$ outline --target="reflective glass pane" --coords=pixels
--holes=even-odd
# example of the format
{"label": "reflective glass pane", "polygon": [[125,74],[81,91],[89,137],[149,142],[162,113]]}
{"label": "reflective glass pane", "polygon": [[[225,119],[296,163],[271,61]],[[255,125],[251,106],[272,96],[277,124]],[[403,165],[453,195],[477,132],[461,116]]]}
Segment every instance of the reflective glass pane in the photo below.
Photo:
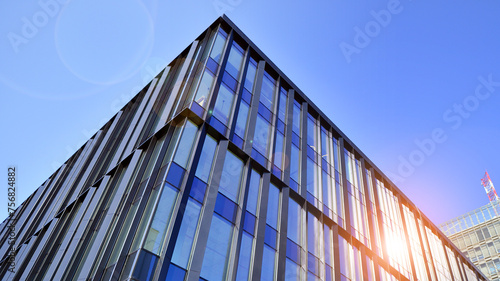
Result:
{"label": "reflective glass pane", "polygon": [[149,229],[144,247],[145,249],[156,254],[159,254],[163,244],[165,236],[170,220],[174,204],[177,197],[177,190],[166,183],[164,186],[161,197],[156,210],[153,220]]}
{"label": "reflective glass pane", "polygon": [[247,281],[248,279],[250,267],[251,258],[252,254],[253,236],[245,232],[243,232],[242,237],[239,257],[237,274],[236,279],[238,281]]}
{"label": "reflective glass pane", "polygon": [[299,183],[300,181],[300,171],[299,167],[300,163],[300,156],[299,149],[297,146],[293,145],[291,146],[290,165],[290,176],[295,182]]}
{"label": "reflective glass pane", "polygon": [[241,180],[243,169],[243,161],[231,152],[227,151],[225,159],[219,187],[219,191],[227,197],[237,203],[240,188],[241,184]]}
{"label": "reflective glass pane", "polygon": [[287,258],[286,260],[285,275],[285,280],[299,281],[300,280],[300,266],[291,260]]}
{"label": "reflective glass pane", "polygon": [[222,84],[219,90],[214,108],[213,115],[222,123],[227,126],[229,121],[229,118],[232,110],[235,94],[224,84]]}
{"label": "reflective glass pane", "polygon": [[296,101],[294,102],[293,111],[293,126],[292,130],[298,135],[300,136],[301,120],[301,111],[300,104]]}
{"label": "reflective glass pane", "polygon": [[226,36],[224,31],[220,30],[219,29],[219,33],[218,33],[214,44],[211,52],[210,57],[216,61],[218,63],[220,63],[221,56],[223,51],[226,39],[227,36]]}
{"label": "reflective glass pane", "polygon": [[209,135],[207,135],[202,150],[197,169],[195,175],[206,183],[208,183],[208,181],[213,161],[216,150],[217,145],[217,141]]}
{"label": "reflective glass pane", "polygon": [[281,133],[277,133],[276,136],[276,141],[274,157],[274,164],[281,170],[283,170],[282,164],[283,160],[284,137]]}
{"label": "reflective glass pane", "polygon": [[308,251],[317,257],[320,257],[321,241],[318,237],[322,237],[322,225],[316,217],[310,213],[308,213],[308,220],[307,224],[308,234],[307,238],[308,242]]}
{"label": "reflective glass pane", "polygon": [[267,212],[266,223],[271,226],[275,229],[277,230],[278,229],[278,225],[279,203],[279,199],[280,191],[274,184],[270,184],[269,189],[268,207]]}
{"label": "reflective glass pane", "polygon": [[241,69],[243,61],[243,49],[235,42],[233,42],[232,48],[231,48],[226,67],[226,71],[232,76],[236,79],[239,79]]}
{"label": "reflective glass pane", "polygon": [[261,274],[261,281],[271,281],[275,280],[274,275],[275,277],[274,271],[275,273],[275,261],[276,251],[270,247],[266,245],[264,245],[263,256]]}
{"label": "reflective glass pane", "polygon": [[257,215],[257,208],[259,195],[260,187],[261,175],[256,171],[252,169],[248,194],[247,205],[246,210],[255,215]]}
{"label": "reflective glass pane", "polygon": [[245,102],[241,102],[239,109],[238,115],[235,128],[235,134],[243,138],[245,135],[245,133],[247,121],[248,116],[249,108],[248,104]]}
{"label": "reflective glass pane", "polygon": [[257,63],[251,57],[248,67],[245,80],[244,87],[251,92],[252,92],[254,84],[256,73],[256,69]]}
{"label": "reflective glass pane", "polygon": [[301,206],[295,201],[291,199],[289,200],[288,219],[288,224],[287,235],[289,239],[300,245],[301,243],[300,239],[301,227]]}
{"label": "reflective glass pane", "polygon": [[167,275],[165,281],[174,281],[183,280],[185,276],[186,271],[183,269],[173,264],[170,264]]}
{"label": "reflective glass pane", "polygon": [[253,143],[253,147],[260,153],[267,158],[269,154],[269,139],[271,134],[270,129],[271,131],[271,127],[270,125],[262,116],[258,115],[257,117],[254,138]]}
{"label": "reflective glass pane", "polygon": [[276,81],[272,78],[266,73],[265,73],[262,85],[261,91],[260,102],[270,110],[273,111],[274,107],[275,93],[275,87]]}
{"label": "reflective glass pane", "polygon": [[191,155],[192,151],[192,147],[198,128],[193,122],[189,121],[186,124],[180,140],[178,146],[176,153],[174,157],[174,161],[179,165],[185,169],[189,160],[189,156]]}
{"label": "reflective glass pane", "polygon": [[201,80],[195,97],[195,101],[202,107],[204,108],[207,106],[208,102],[208,98],[210,94],[214,81],[214,74],[207,70],[205,70]]}
{"label": "reflective glass pane", "polygon": [[141,251],[133,274],[132,276],[137,280],[141,280],[148,281],[152,279],[158,258],[158,256],[152,254],[145,251]]}
{"label": "reflective glass pane", "polygon": [[188,263],[191,251],[193,241],[198,221],[198,218],[200,213],[201,205],[192,199],[189,199],[184,214],[176,243],[173,254],[172,258],[172,262],[186,269]]}
{"label": "reflective glass pane", "polygon": [[278,116],[281,120],[285,121],[286,119],[286,107],[287,93],[284,88],[281,88],[280,90],[279,103]]}
{"label": "reflective glass pane", "polygon": [[223,218],[216,214],[214,214],[211,224],[210,231],[208,237],[201,273],[200,275],[207,280],[214,281],[221,280],[226,280],[226,268],[231,241],[232,231],[232,224]]}

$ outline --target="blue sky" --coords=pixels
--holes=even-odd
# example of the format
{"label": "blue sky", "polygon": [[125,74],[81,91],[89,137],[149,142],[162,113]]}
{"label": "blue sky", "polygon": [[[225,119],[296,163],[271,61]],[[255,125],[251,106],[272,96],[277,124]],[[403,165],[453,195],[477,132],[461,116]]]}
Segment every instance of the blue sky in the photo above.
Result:
{"label": "blue sky", "polygon": [[80,0],[29,0],[20,2],[4,1],[0,4],[0,115],[2,134],[0,144],[3,190],[0,196],[0,218],[7,216],[7,167],[14,164],[18,170],[18,203],[22,202],[133,96],[222,13],[226,13],[255,44],[384,172],[389,175],[404,193],[435,223],[440,223],[483,205],[489,202],[480,182],[486,168],[500,189],[499,115],[500,101],[500,16],[500,1],[466,1],[381,0],[373,1],[260,1],[238,0],[179,1],[133,0],[114,1]]}

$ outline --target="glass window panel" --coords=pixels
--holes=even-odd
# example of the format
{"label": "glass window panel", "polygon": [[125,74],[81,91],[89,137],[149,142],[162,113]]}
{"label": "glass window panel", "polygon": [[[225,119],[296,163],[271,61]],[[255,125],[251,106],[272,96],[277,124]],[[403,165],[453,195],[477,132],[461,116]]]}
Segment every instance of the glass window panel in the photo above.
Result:
{"label": "glass window panel", "polygon": [[136,280],[140,280],[149,281],[153,277],[154,271],[156,267],[156,263],[158,260],[158,256],[152,254],[145,251],[141,251],[136,265],[135,270],[132,276],[134,278],[136,278]]}
{"label": "glass window panel", "polygon": [[165,281],[174,281],[183,280],[185,276],[186,271],[183,269],[173,264],[170,264],[167,275]]}
{"label": "glass window panel", "polygon": [[219,191],[227,197],[235,202],[238,202],[238,197],[241,184],[241,180],[243,169],[243,161],[231,152],[229,150],[226,154],[222,173],[219,187]]}
{"label": "glass window panel", "polygon": [[321,241],[318,237],[323,237],[322,232],[322,225],[319,221],[313,214],[309,213],[308,214],[308,220],[307,224],[308,234],[308,251],[317,257],[320,257]]}
{"label": "glass window panel", "polygon": [[158,204],[153,220],[149,229],[144,247],[147,250],[151,252],[159,255],[162,247],[165,240],[165,235],[170,221],[173,208],[175,201],[177,197],[177,190],[166,183],[164,186],[161,197]]}
{"label": "glass window panel", "polygon": [[301,238],[300,240],[301,234],[301,207],[297,202],[292,199],[289,199],[288,220],[288,226],[287,235],[289,239],[290,239],[301,246]]}
{"label": "glass window panel", "polygon": [[210,71],[206,70],[205,70],[199,85],[195,98],[195,100],[201,107],[206,108],[211,90],[215,80],[214,78],[215,76]]}
{"label": "glass window panel", "polygon": [[271,281],[275,280],[275,266],[276,260],[275,262],[276,251],[270,247],[266,245],[264,245],[263,254],[262,264],[261,275],[261,281]]}
{"label": "glass window panel", "polygon": [[201,273],[200,275],[207,280],[214,281],[221,280],[226,280],[226,267],[229,254],[232,232],[232,224],[215,213],[211,223],[210,231],[208,236],[207,245],[205,252]]}
{"label": "glass window panel", "polygon": [[301,120],[301,109],[300,104],[296,101],[294,102],[293,111],[293,132],[300,136]]}
{"label": "glass window panel", "polygon": [[245,134],[248,116],[249,108],[248,104],[245,102],[241,102],[240,105],[237,120],[236,119],[235,134],[236,134],[242,138],[244,138]]}
{"label": "glass window panel", "polygon": [[236,204],[220,193],[218,193],[215,206],[215,212],[223,217],[229,221],[234,223],[234,221],[236,213]]}
{"label": "glass window panel", "polygon": [[291,146],[290,165],[290,176],[295,182],[300,183],[300,157],[299,148],[294,145]]}
{"label": "glass window panel", "polygon": [[178,188],[180,188],[182,181],[184,176],[185,170],[174,162],[172,162],[170,167],[166,178],[166,181],[170,183],[174,186]]}
{"label": "glass window panel", "polygon": [[179,165],[184,168],[186,168],[189,160],[189,158],[192,152],[192,147],[198,128],[193,122],[189,121],[186,124],[180,140],[178,146],[176,153],[174,157],[174,161]]}
{"label": "glass window panel", "polygon": [[276,136],[276,144],[274,156],[274,164],[281,170],[283,170],[282,164],[283,160],[283,155],[284,155],[283,151],[284,147],[284,137],[281,133],[277,133]]}
{"label": "glass window panel", "polygon": [[251,173],[249,189],[246,209],[250,212],[255,215],[257,215],[257,210],[258,202],[260,187],[261,175],[256,171],[252,169]]}
{"label": "glass window panel", "polygon": [[249,234],[245,232],[243,232],[242,237],[239,257],[237,274],[236,279],[238,281],[248,281],[251,260],[252,252],[253,238],[254,237]]}
{"label": "glass window panel", "polygon": [[187,203],[176,243],[173,254],[172,258],[172,262],[184,268],[187,268],[192,246],[195,233],[198,222],[198,218],[200,213],[201,205],[192,199],[190,198]]}
{"label": "glass window panel", "polygon": [[346,277],[351,278],[350,268],[351,264],[350,261],[350,246],[345,239],[341,236],[339,236],[339,253],[340,269],[340,273]]}
{"label": "glass window panel", "polygon": [[217,145],[217,141],[209,135],[206,135],[206,138],[202,150],[195,175],[200,179],[206,183],[208,183],[209,178],[216,150]]}
{"label": "glass window panel", "polygon": [[309,114],[308,113],[307,124],[307,144],[311,147],[316,151],[317,151],[316,145],[316,122],[314,118]]}
{"label": "glass window panel", "polygon": [[136,201],[130,208],[127,215],[125,222],[124,221],[123,226],[120,231],[119,237],[118,237],[111,255],[108,261],[107,267],[108,266],[112,265],[117,262],[118,258],[119,255],[122,250],[123,246],[125,242],[125,239],[128,235],[130,231],[131,224],[136,214],[137,208],[140,202]]}
{"label": "glass window panel", "polygon": [[333,236],[332,229],[331,229],[326,225],[324,225],[324,248],[325,256],[324,254],[326,264],[329,265],[333,266],[333,252],[334,254],[333,247]]}
{"label": "glass window panel", "polygon": [[270,184],[269,189],[268,207],[267,212],[266,223],[275,229],[278,230],[278,223],[279,207],[279,203],[280,191],[274,184]]}
{"label": "glass window panel", "polygon": [[226,37],[225,31],[219,30],[219,33],[218,33],[214,44],[211,52],[210,57],[216,61],[218,63],[220,63],[221,56],[223,51],[227,35]]}
{"label": "glass window panel", "polygon": [[280,93],[279,101],[278,118],[279,118],[284,121],[286,120],[286,106],[287,94],[284,88],[281,88]]}
{"label": "glass window panel", "polygon": [[254,84],[256,73],[256,69],[257,63],[251,57],[248,67],[245,80],[244,87],[251,92],[252,92]]}
{"label": "glass window panel", "polygon": [[261,92],[260,102],[270,110],[273,111],[274,107],[275,93],[275,87],[276,81],[272,78],[268,75],[270,74],[265,73],[262,85]]}
{"label": "glass window panel", "polygon": [[308,192],[312,194],[315,198],[320,199],[320,188],[318,172],[318,166],[309,158],[307,158],[307,188]]}
{"label": "glass window panel", "polygon": [[243,49],[235,42],[233,42],[228,59],[228,61],[226,67],[226,71],[232,76],[236,79],[239,79],[241,69],[243,61]]}
{"label": "glass window panel", "polygon": [[216,102],[214,108],[213,115],[222,123],[227,126],[229,121],[229,119],[233,106],[235,94],[223,83],[220,87]]}
{"label": "glass window panel", "polygon": [[300,266],[293,261],[287,258],[286,261],[285,276],[285,280],[297,281],[301,280],[300,275]]}
{"label": "glass window panel", "polygon": [[255,127],[255,131],[253,143],[253,147],[261,154],[267,158],[269,154],[269,145],[271,133],[271,127],[270,125],[262,116],[258,115],[257,118]]}
{"label": "glass window panel", "polygon": [[243,230],[244,230],[250,234],[254,234],[256,218],[255,216],[248,212],[246,212],[244,218]]}
{"label": "glass window panel", "polygon": [[149,198],[148,201],[146,208],[142,216],[140,225],[136,233],[131,249],[128,253],[132,253],[139,249],[140,245],[144,238],[148,222],[153,212],[154,205],[159,195],[159,188],[155,188],[157,189],[153,189]]}

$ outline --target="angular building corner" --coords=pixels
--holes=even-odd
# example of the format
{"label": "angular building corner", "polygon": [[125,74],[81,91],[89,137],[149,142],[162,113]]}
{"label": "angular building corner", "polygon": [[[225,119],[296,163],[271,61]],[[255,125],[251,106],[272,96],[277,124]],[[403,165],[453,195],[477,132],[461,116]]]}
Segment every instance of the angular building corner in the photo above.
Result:
{"label": "angular building corner", "polygon": [[[218,19],[175,59],[36,190],[15,212],[0,225],[0,280],[280,280],[488,280],[397,187],[224,15]],[[9,221],[15,221],[16,243],[12,246],[6,241],[10,234]],[[13,257],[16,270],[8,270]]]}

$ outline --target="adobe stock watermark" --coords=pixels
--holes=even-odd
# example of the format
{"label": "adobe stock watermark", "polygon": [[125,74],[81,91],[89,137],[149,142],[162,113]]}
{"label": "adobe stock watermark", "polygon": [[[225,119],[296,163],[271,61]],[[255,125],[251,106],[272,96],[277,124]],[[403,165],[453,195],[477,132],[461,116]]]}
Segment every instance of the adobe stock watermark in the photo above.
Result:
{"label": "adobe stock watermark", "polygon": [[449,108],[444,111],[442,115],[443,121],[450,127],[438,127],[433,129],[428,137],[423,139],[415,139],[414,143],[416,147],[406,157],[402,155],[398,155],[398,162],[397,173],[388,172],[387,175],[394,183],[403,182],[407,178],[413,175],[418,167],[424,164],[429,157],[436,152],[437,148],[448,140],[447,130],[457,130],[462,126],[465,120],[470,118],[475,111],[480,107],[481,103],[490,98],[500,85],[500,80],[495,81],[490,73],[486,78],[482,76],[478,77],[478,83],[473,94],[467,96],[459,103],[455,103]]}
{"label": "adobe stock watermark", "polygon": [[373,38],[377,37],[381,33],[382,29],[388,26],[392,22],[393,16],[402,12],[404,8],[401,4],[399,0],[390,0],[387,4],[385,9],[379,11],[371,10],[370,15],[374,18],[366,23],[363,28],[356,26],[354,28],[355,34],[351,44],[344,41],[339,44],[339,46],[348,64],[352,61],[351,57],[355,54],[360,54],[363,49],[369,46]]}
{"label": "adobe stock watermark", "polygon": [[[112,101],[109,108],[111,113],[115,114],[128,102],[136,95],[140,92],[145,85],[156,77],[167,65],[167,63],[165,59],[158,57],[152,57],[146,64],[141,71],[141,75],[140,82],[133,86],[128,93],[124,93]],[[82,138],[73,146],[71,145],[66,145],[66,159],[68,159],[81,147],[103,126],[111,119],[109,118],[103,118],[98,122],[97,126],[91,129],[81,129]],[[53,161],[51,165],[54,170],[56,170],[63,165],[57,161]]]}
{"label": "adobe stock watermark", "polygon": [[34,38],[42,28],[43,28],[48,24],[50,19],[56,17],[58,13],[62,10],[62,6],[63,6],[69,2],[69,0],[39,0],[37,3],[40,9],[31,15],[31,17],[22,17],[21,20],[22,24],[20,29],[17,33],[12,31],[7,34],[7,37],[14,52],[17,53],[19,52],[19,47],[23,44],[28,44],[30,40]]}
{"label": "adobe stock watermark", "polygon": [[232,11],[237,7],[244,1],[242,0],[215,0],[211,2],[213,3],[212,4],[217,14],[217,15],[221,16],[224,14]]}

